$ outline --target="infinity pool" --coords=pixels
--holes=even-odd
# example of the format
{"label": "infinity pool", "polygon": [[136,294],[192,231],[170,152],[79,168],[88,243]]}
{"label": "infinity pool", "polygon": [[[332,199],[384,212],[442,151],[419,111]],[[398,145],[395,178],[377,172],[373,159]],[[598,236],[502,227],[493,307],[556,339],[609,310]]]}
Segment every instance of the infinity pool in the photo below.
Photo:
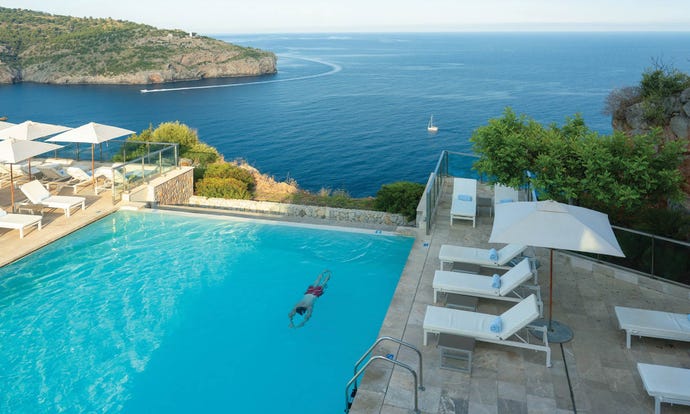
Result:
{"label": "infinity pool", "polygon": [[[344,386],[351,376],[354,363],[375,339],[412,245],[413,238],[359,231],[339,231],[224,218],[154,212],[120,212],[106,217],[0,270],[0,413],[74,412],[177,413],[204,412],[229,412],[336,413],[344,409]],[[312,318],[302,329],[289,328],[287,315],[309,284],[326,268],[333,273],[324,295],[317,300]]]}

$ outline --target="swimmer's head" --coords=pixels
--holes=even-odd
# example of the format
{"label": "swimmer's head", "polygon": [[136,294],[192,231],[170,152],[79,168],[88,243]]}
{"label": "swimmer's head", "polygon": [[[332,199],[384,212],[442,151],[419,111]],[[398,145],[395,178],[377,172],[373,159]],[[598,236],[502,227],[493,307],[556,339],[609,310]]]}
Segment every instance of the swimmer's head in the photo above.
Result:
{"label": "swimmer's head", "polygon": [[307,310],[307,308],[302,306],[296,308],[296,312],[301,315],[303,315]]}

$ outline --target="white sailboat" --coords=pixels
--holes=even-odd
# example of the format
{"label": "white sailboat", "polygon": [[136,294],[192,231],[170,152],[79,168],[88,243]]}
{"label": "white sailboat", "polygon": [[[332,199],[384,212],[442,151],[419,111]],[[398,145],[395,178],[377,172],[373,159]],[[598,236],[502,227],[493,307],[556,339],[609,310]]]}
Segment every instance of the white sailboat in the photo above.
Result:
{"label": "white sailboat", "polygon": [[428,123],[428,124],[427,128],[428,132],[434,133],[438,132],[438,127],[433,124],[433,115],[431,115],[431,117]]}

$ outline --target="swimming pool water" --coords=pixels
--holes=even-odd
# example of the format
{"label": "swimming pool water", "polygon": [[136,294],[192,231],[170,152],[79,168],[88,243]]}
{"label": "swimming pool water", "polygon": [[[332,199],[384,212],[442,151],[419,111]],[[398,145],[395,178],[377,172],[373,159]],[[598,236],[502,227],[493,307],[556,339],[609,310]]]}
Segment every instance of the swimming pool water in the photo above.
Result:
{"label": "swimming pool water", "polygon": [[[120,212],[108,216],[0,270],[0,412],[124,412],[129,413],[252,412],[315,413],[340,412],[344,406],[344,386],[351,376],[354,363],[375,340],[414,239],[370,232],[340,231],[158,212]],[[312,318],[302,329],[289,329],[287,314],[322,270],[330,269],[333,275],[323,296],[317,300]]]}

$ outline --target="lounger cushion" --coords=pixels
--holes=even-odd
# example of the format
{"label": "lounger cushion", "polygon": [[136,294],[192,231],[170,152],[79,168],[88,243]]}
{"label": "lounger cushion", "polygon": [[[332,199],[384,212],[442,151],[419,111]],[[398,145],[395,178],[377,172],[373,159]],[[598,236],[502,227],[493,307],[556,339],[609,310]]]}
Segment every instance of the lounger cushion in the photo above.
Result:
{"label": "lounger cushion", "polygon": [[436,271],[433,280],[432,285],[435,290],[446,292],[455,292],[471,296],[474,294],[482,296],[485,295],[491,295],[500,296],[500,289],[492,288],[492,278],[487,276],[449,271]]}
{"label": "lounger cushion", "polygon": [[538,318],[540,314],[537,301],[536,296],[532,294],[506,311],[501,316],[504,328],[500,335],[500,338],[505,340],[530,323]]}
{"label": "lounger cushion", "polygon": [[651,310],[631,308],[616,306],[615,310],[621,328],[630,331],[635,335],[690,341],[690,320],[683,314]]}
{"label": "lounger cushion", "polygon": [[531,267],[528,258],[525,258],[501,276],[501,286],[498,293],[502,296],[505,296],[532,277]]}
{"label": "lounger cushion", "polygon": [[508,262],[523,252],[528,247],[524,245],[509,244],[497,251],[498,255],[498,261],[493,261],[489,259],[489,249],[485,249],[461,246],[449,245],[443,244],[439,252],[439,259],[443,262],[452,262],[471,263],[490,267],[501,266],[506,266]]}
{"label": "lounger cushion", "polygon": [[454,178],[453,195],[450,212],[451,218],[472,219],[476,218],[476,206],[477,180],[473,179],[459,178]]}
{"label": "lounger cushion", "polygon": [[496,315],[445,308],[428,305],[423,325],[425,331],[447,333],[487,340],[506,340],[533,321],[539,317],[539,312],[536,297],[532,294],[500,315],[503,327],[500,333],[491,332],[491,325],[496,319]]}
{"label": "lounger cushion", "polygon": [[679,368],[652,364],[638,363],[637,366],[644,386],[650,396],[657,397],[664,399],[682,400],[687,401],[690,405],[690,369]]}
{"label": "lounger cushion", "polygon": [[491,332],[490,327],[496,316],[495,315],[459,310],[428,305],[427,308],[423,325],[424,329],[428,331],[440,332],[489,340],[500,340],[500,334]]}
{"label": "lounger cushion", "polygon": [[509,270],[500,277],[501,283],[499,288],[493,287],[493,278],[488,276],[467,273],[437,270],[435,273],[432,284],[433,289],[437,291],[457,293],[472,296],[494,296],[499,297],[508,295],[519,286],[532,277],[529,259],[525,258],[517,265]]}

